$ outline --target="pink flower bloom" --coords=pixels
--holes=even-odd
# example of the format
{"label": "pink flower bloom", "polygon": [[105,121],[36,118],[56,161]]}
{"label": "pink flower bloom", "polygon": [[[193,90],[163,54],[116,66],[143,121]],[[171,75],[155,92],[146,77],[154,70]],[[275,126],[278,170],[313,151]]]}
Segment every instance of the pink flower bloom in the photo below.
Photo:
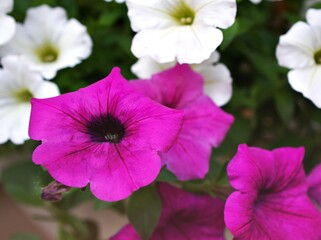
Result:
{"label": "pink flower bloom", "polygon": [[150,81],[140,80],[131,82],[135,88],[156,101],[170,108],[184,110],[184,120],[182,129],[176,142],[167,154],[162,154],[163,163],[167,165],[167,168],[171,171],[181,180],[187,180],[203,178],[209,169],[209,163],[212,147],[218,147],[224,138],[233,121],[233,117],[216,106],[210,98],[204,95],[203,88],[204,82],[202,76],[191,70],[188,65],[176,65],[175,67],[157,74],[153,75]]}
{"label": "pink flower bloom", "polygon": [[308,176],[307,178],[308,186],[308,194],[320,207],[321,205],[321,163],[314,168]]}
{"label": "pink flower bloom", "polygon": [[231,194],[226,202],[224,213],[225,215],[225,222],[235,239],[242,240],[288,240],[292,239],[301,240],[317,240],[321,239],[321,215],[307,195],[307,185],[302,163],[304,155],[304,147],[294,148],[286,147],[268,151],[260,148],[248,147],[244,144],[242,144],[228,166],[227,170],[230,183],[237,191]]}
{"label": "pink flower bloom", "polygon": [[42,140],[42,144],[36,148],[33,154],[33,162],[46,168],[53,178],[65,185],[73,187],[84,187],[90,182],[91,191],[97,198],[108,201],[114,201],[126,198],[135,190],[152,182],[158,174],[161,166],[161,161],[157,151],[167,151],[175,141],[182,125],[183,114],[179,111],[167,108],[154,102],[133,90],[126,80],[121,76],[119,68],[114,68],[110,75],[104,79],[92,85],[72,93],[64,94],[58,97],[45,99],[32,99],[32,107],[29,134],[33,140]]}
{"label": "pink flower bloom", "polygon": [[[195,195],[164,183],[159,184],[159,191],[161,198],[163,207],[159,223],[151,237],[150,240],[179,240],[188,239],[211,240],[224,240],[224,229],[225,227],[223,214],[224,202],[217,198],[213,198],[207,195]],[[109,240],[139,240],[141,239],[135,230],[132,225],[128,224],[123,228],[113,237]]]}

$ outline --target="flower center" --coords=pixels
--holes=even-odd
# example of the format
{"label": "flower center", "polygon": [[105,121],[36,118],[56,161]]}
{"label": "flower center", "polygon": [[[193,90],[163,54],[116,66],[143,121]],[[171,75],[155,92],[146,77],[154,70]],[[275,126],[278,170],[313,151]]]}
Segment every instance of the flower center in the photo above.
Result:
{"label": "flower center", "polygon": [[26,89],[22,89],[14,94],[15,98],[20,102],[22,103],[29,102],[32,97],[32,95],[29,90],[25,88]]}
{"label": "flower center", "polygon": [[193,9],[190,8],[184,1],[180,1],[179,5],[172,15],[177,22],[181,25],[192,25],[195,17],[195,13]]}
{"label": "flower center", "polygon": [[93,118],[86,124],[87,128],[87,133],[91,136],[91,140],[95,142],[102,142],[119,143],[123,138],[125,134],[125,128],[124,126],[119,119],[110,114],[105,114],[107,115],[101,115]]}
{"label": "flower center", "polygon": [[321,49],[314,54],[314,59],[316,64],[321,64]]}
{"label": "flower center", "polygon": [[51,44],[49,43],[47,43],[45,44],[37,50],[37,54],[41,62],[45,63],[49,63],[53,62],[57,60],[59,54],[58,49]]}

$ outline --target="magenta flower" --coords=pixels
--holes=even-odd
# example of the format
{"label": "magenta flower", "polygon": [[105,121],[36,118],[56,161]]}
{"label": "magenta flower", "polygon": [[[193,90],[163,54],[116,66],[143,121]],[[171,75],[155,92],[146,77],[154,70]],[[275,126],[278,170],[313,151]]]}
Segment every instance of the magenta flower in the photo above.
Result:
{"label": "magenta flower", "polygon": [[[162,202],[162,211],[159,223],[158,224],[150,239],[151,240],[179,240],[188,239],[211,240],[224,240],[224,229],[225,227],[223,214],[224,202],[217,198],[213,198],[207,195],[197,195],[187,192],[164,183],[159,184],[159,191]],[[140,240],[139,236],[132,225],[128,224],[123,228],[113,237],[109,240]]]}
{"label": "magenta flower", "polygon": [[203,78],[199,74],[195,72],[187,65],[176,65],[175,67],[157,74],[153,75],[150,81],[143,80],[131,81],[134,87],[152,99],[170,108],[184,110],[184,119],[182,129],[176,142],[168,153],[161,154],[164,164],[166,164],[168,169],[176,175],[179,180],[187,180],[203,178],[209,169],[209,163],[212,147],[218,147],[224,138],[233,121],[233,117],[222,110],[215,105],[212,100],[203,93],[204,83]]}
{"label": "magenta flower", "polygon": [[308,194],[312,200],[313,199],[320,207],[321,205],[321,164],[320,164],[316,166],[307,177],[308,187]]}
{"label": "magenta flower", "polygon": [[90,183],[91,190],[97,198],[108,201],[114,201],[126,198],[135,190],[152,182],[158,174],[161,166],[161,162],[158,152],[168,150],[176,139],[182,124],[183,113],[160,105],[133,90],[126,80],[121,76],[119,68],[114,68],[110,75],[102,80],[78,91],[47,99],[32,99],[32,107],[29,134],[32,139],[42,141],[41,145],[37,147],[33,154],[33,162],[46,168],[53,178],[64,185],[81,188]]}
{"label": "magenta flower", "polygon": [[321,240],[321,215],[307,195],[307,185],[302,163],[304,155],[304,148],[294,148],[286,147],[268,151],[260,148],[248,147],[244,144],[240,145],[236,154],[229,164],[227,170],[230,184],[237,190],[230,195],[226,202],[224,213],[226,226],[237,240],[288,240],[292,239],[301,240]]}

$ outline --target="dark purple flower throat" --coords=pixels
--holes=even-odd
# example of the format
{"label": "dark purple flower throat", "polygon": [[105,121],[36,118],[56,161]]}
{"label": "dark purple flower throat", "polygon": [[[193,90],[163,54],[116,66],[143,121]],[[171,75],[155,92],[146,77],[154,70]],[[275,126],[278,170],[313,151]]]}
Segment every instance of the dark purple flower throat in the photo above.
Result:
{"label": "dark purple flower throat", "polygon": [[88,133],[91,137],[91,140],[95,142],[103,142],[118,143],[121,141],[125,134],[125,128],[123,124],[119,119],[108,113],[105,115],[101,115],[91,118],[91,120],[86,124]]}

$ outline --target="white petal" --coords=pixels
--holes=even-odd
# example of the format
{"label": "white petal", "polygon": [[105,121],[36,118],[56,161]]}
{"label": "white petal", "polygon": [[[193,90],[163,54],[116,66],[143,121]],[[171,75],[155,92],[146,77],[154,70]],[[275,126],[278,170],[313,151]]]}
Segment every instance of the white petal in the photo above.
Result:
{"label": "white petal", "polygon": [[234,23],[236,14],[236,1],[234,0],[184,0],[189,4],[194,3],[196,12],[195,22],[199,22],[205,24],[209,26],[214,26],[219,27],[224,29],[230,27]]}
{"label": "white petal", "polygon": [[54,97],[59,95],[59,90],[58,86],[54,83],[52,82],[42,81],[42,83],[40,84],[38,84],[37,88],[34,89],[34,97],[39,98],[43,98]]}
{"label": "white petal", "polygon": [[13,0],[1,0],[0,3],[0,15],[3,14],[11,12],[13,7]]}
{"label": "white petal", "polygon": [[250,0],[252,3],[257,4],[261,2],[261,0]]}
{"label": "white petal", "polygon": [[321,25],[321,9],[309,9],[306,14],[307,21],[310,25],[314,25],[319,26]]}
{"label": "white petal", "polygon": [[128,9],[128,15],[130,19],[131,24],[131,28],[136,32],[146,29],[152,29],[156,28],[161,29],[176,25],[177,24],[174,19],[170,15],[170,13],[177,1],[167,0],[129,0],[126,2]]}
{"label": "white petal", "polygon": [[302,68],[314,65],[314,53],[317,48],[317,40],[315,35],[311,27],[307,24],[303,22],[298,22],[292,26],[290,30],[284,35],[280,37],[279,43],[277,47],[276,54],[278,61],[280,65],[289,68]]}
{"label": "white petal", "polygon": [[5,141],[10,140],[16,144],[21,144],[28,138],[28,127],[30,112],[30,104],[27,100],[21,103],[21,99],[16,97],[16,93],[22,90],[27,90],[35,97],[41,98],[48,97],[57,96],[59,92],[57,85],[51,82],[47,82],[43,80],[39,72],[30,71],[29,64],[23,56],[16,56],[10,55],[3,58],[2,61],[3,69],[0,70],[0,138],[0,143],[4,143]]}
{"label": "white petal", "polygon": [[204,78],[205,80],[204,91],[218,106],[222,106],[228,102],[231,98],[232,94],[232,80],[231,75],[227,67],[223,64],[218,64],[214,66],[212,66],[201,72],[200,73]]}
{"label": "white petal", "polygon": [[131,70],[138,78],[145,79],[150,78],[153,74],[158,73],[175,65],[175,62],[173,62],[161,64],[157,62],[151,58],[147,56],[146,56],[139,59],[138,60],[131,68]]}
{"label": "white petal", "polygon": [[[23,55],[29,61],[31,70],[40,71],[43,76],[47,79],[52,79],[60,69],[67,67],[72,67],[81,62],[81,60],[88,57],[91,53],[92,43],[91,39],[86,30],[86,28],[74,19],[68,20],[64,9],[59,7],[51,8],[46,5],[28,9],[26,21],[23,25],[18,24],[16,32],[12,40],[7,44],[0,48],[0,55],[5,56],[11,54]],[[57,49],[57,60],[50,62],[43,62],[39,54],[39,50],[48,44]]]}
{"label": "white petal", "polygon": [[210,58],[204,61],[199,64],[192,64],[191,67],[198,72],[202,72],[207,70],[208,68],[213,67],[213,64],[218,62],[220,58],[220,55],[218,51],[215,51],[211,54]]}
{"label": "white petal", "polygon": [[24,143],[25,140],[29,139],[28,134],[28,128],[30,112],[30,104],[22,104],[13,107],[7,108],[6,111],[1,111],[0,120],[0,130],[1,134],[0,139],[0,143],[3,143],[9,140],[10,140],[15,144],[20,144]]}
{"label": "white petal", "polygon": [[71,67],[79,63],[83,59],[87,58],[91,54],[92,48],[92,41],[87,32],[86,28],[75,19],[70,19],[61,32],[61,36],[59,40],[59,46],[61,53],[58,60],[64,60],[65,62],[64,67],[68,66]]}
{"label": "white petal", "polygon": [[293,89],[297,91],[302,93],[305,97],[309,99],[319,108],[321,108],[321,96],[320,92],[321,86],[321,66],[314,66],[316,67],[312,67],[304,69],[299,69],[291,70],[288,74],[288,76],[289,82]]}
{"label": "white petal", "polygon": [[140,32],[134,37],[131,50],[136,57],[140,58],[147,55],[151,57],[156,61],[160,63],[165,63],[177,60],[180,63],[199,63],[209,58],[212,53],[222,41],[222,35],[221,31],[212,27],[206,27],[196,26],[179,26],[166,29],[146,30]]}
{"label": "white petal", "polygon": [[131,50],[136,57],[139,58],[146,56],[150,56],[156,61],[160,63],[170,62],[175,60],[176,54],[176,44],[178,37],[177,35],[178,33],[177,27],[170,27],[172,28],[165,29],[145,30],[137,33],[134,37],[132,43]]}
{"label": "white petal", "polygon": [[217,29],[213,27],[208,27],[194,24],[190,27],[181,27],[179,32],[177,46],[176,45],[177,51],[177,61],[182,64],[183,63],[187,63],[191,64],[196,63],[200,63],[205,60],[209,58],[211,54],[222,42],[223,38],[221,30]]}
{"label": "white petal", "polygon": [[61,34],[61,30],[66,23],[67,19],[66,13],[64,9],[60,7],[51,8],[46,5],[41,5],[41,6],[33,8],[28,9],[26,19],[24,23],[24,27],[30,39],[39,44],[43,44],[45,40],[51,43],[55,43],[59,38]]}
{"label": "white petal", "polygon": [[31,104],[25,104],[20,106],[19,107],[15,112],[16,116],[14,123],[13,121],[12,123],[10,136],[10,140],[15,144],[23,144],[25,140],[29,139],[28,131],[31,108]]}
{"label": "white petal", "polygon": [[5,15],[1,16],[0,14],[0,45],[7,43],[13,36],[15,31],[15,23],[14,19],[10,16]]}

